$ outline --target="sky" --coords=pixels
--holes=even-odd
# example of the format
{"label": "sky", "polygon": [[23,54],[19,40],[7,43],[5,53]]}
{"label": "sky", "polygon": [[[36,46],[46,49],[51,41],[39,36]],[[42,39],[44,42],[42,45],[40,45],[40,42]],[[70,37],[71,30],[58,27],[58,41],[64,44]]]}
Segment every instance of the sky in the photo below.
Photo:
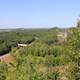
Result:
{"label": "sky", "polygon": [[80,14],[80,0],[0,0],[0,27],[1,29],[4,28],[2,29],[7,28],[48,28],[55,27],[55,26],[67,28],[67,27],[71,27],[75,26],[76,23],[78,18],[79,18]]}

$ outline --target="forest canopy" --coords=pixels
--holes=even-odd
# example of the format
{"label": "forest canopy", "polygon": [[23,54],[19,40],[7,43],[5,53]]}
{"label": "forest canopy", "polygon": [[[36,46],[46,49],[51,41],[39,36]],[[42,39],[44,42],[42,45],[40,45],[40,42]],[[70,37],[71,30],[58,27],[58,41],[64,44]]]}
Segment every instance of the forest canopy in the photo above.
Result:
{"label": "forest canopy", "polygon": [[[54,28],[50,29],[44,29],[28,30],[24,30],[20,29],[6,32],[0,32],[0,55],[10,54],[13,58],[11,62],[7,63],[7,60],[6,63],[4,58],[4,60],[0,62],[0,80],[80,80],[80,74],[79,69],[80,63],[79,65],[80,57],[80,27],[79,22],[78,24],[75,28],[65,29]],[[28,45],[26,47],[22,47],[18,48],[18,44],[24,44]],[[65,36],[65,31],[67,35]],[[65,38],[67,39],[64,39]]]}

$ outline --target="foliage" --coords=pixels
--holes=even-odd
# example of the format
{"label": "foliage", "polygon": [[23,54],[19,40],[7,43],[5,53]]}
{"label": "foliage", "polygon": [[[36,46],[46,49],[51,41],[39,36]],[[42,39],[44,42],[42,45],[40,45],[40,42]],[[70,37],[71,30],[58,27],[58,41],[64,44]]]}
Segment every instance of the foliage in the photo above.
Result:
{"label": "foliage", "polygon": [[[3,55],[3,54],[8,52],[12,55],[11,56],[15,58],[15,60],[9,64],[1,63],[0,64],[0,80],[78,80],[80,79],[79,75],[80,76],[79,68],[80,68],[80,34],[80,27],[75,27],[77,28],[72,28],[68,30],[68,36],[65,42],[59,44],[57,40],[57,35],[59,31],[63,31],[61,30],[56,28],[52,29],[48,29],[30,30],[17,30],[6,32],[1,32],[0,35],[0,54]],[[16,48],[18,43],[27,44],[27,47]]]}

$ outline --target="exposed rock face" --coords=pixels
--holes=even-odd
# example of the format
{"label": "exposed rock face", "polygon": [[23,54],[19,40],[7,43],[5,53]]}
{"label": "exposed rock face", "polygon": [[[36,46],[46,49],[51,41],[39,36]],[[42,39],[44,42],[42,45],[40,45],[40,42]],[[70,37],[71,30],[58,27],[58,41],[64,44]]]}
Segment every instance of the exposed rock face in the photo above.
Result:
{"label": "exposed rock face", "polygon": [[18,44],[18,47],[26,47],[28,45],[26,44]]}
{"label": "exposed rock face", "polygon": [[59,32],[57,36],[58,41],[61,43],[65,41],[68,35],[68,32],[66,31],[62,32]]}

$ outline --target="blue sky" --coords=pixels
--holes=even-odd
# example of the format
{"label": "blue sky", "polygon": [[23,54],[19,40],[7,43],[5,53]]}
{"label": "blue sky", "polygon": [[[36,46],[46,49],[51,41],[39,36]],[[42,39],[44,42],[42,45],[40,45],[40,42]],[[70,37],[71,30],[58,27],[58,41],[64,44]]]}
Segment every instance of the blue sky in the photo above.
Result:
{"label": "blue sky", "polygon": [[0,0],[0,28],[48,28],[56,26],[63,27],[69,27],[74,26],[77,20],[79,15],[80,15],[80,0]]}

